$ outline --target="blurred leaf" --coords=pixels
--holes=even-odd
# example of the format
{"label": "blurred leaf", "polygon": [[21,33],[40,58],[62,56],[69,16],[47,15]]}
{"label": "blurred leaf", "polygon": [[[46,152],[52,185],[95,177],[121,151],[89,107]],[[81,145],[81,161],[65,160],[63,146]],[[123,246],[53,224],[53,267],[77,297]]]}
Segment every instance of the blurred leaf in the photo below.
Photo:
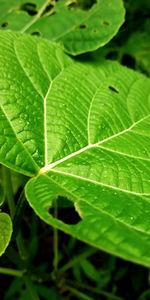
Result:
{"label": "blurred leaf", "polygon": [[77,282],[82,282],[82,277],[80,264],[76,264],[72,266],[72,270],[74,277]]}
{"label": "blurred leaf", "polygon": [[42,298],[44,300],[63,300],[64,298],[60,295],[59,295],[58,291],[54,288],[45,287],[42,285],[38,285],[37,288],[39,294]]}
{"label": "blurred leaf", "polygon": [[[53,1],[51,5],[49,1],[43,1],[42,5],[37,5],[37,14],[33,15],[33,16],[24,11],[21,5],[22,4],[26,3],[26,1],[17,0],[13,1],[9,0],[0,0],[0,5],[1,9],[0,18],[1,28],[5,29],[30,33],[36,35],[40,35],[43,37],[63,44],[66,51],[74,55],[94,50],[108,43],[118,31],[124,20],[124,10],[122,0],[107,0],[99,1],[101,0],[94,1],[93,6],[89,9],[84,10],[76,1]],[[36,1],[34,0],[30,2],[36,5]],[[39,4],[38,0],[37,4]]]}
{"label": "blurred leaf", "polygon": [[23,287],[23,282],[22,278],[14,278],[5,293],[5,300],[10,300],[14,299],[16,293],[17,294],[21,294]]}
{"label": "blurred leaf", "polygon": [[140,297],[139,296],[138,300],[149,300],[150,298],[150,289],[145,291],[144,291]]}
{"label": "blurred leaf", "polygon": [[85,259],[81,261],[80,264],[82,268],[82,270],[83,270],[87,277],[96,282],[98,282],[100,278],[99,273],[96,269],[95,267],[89,260]]}
{"label": "blurred leaf", "polygon": [[150,31],[146,31],[142,32],[136,32],[131,35],[127,42],[123,47],[124,54],[125,53],[126,53],[132,56],[136,60],[137,68],[144,70],[150,75]]}

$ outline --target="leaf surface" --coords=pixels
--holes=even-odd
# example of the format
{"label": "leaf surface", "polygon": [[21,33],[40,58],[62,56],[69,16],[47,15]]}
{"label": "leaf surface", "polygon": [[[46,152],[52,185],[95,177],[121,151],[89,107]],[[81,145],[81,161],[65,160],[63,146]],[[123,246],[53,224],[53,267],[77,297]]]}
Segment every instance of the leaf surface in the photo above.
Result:
{"label": "leaf surface", "polygon": [[8,214],[4,213],[0,213],[0,256],[4,253],[10,241],[12,232],[12,223],[10,218]]}
{"label": "leaf surface", "polygon": [[[0,76],[1,125],[0,139],[1,143],[0,158],[1,162],[16,171],[32,177],[28,182],[25,190],[28,201],[40,218],[49,224],[77,238],[103,250],[129,260],[145,265],[150,267],[150,183],[150,122],[150,80],[144,76],[110,61],[103,61],[93,64],[88,63],[83,65],[71,60],[55,45],[41,39],[23,35],[7,33],[1,33],[1,40],[0,53],[1,57]],[[49,213],[49,209],[53,202],[59,195],[72,201],[81,218],[80,222],[75,225],[68,225],[55,218]]]}
{"label": "leaf surface", "polygon": [[124,10],[122,0],[106,0],[102,1],[96,0],[92,7],[87,10],[83,10],[78,4],[77,7],[73,5],[74,1],[59,1],[50,5],[50,1],[32,0],[31,4],[35,5],[36,10],[34,15],[29,15],[25,9],[25,5],[26,1],[17,0],[13,1],[9,0],[0,0],[1,11],[0,15],[1,27],[6,29],[24,32],[28,32],[32,34],[36,34],[51,40],[56,41],[64,45],[65,50],[73,55],[75,55],[96,49],[106,44],[118,31],[124,20]]}

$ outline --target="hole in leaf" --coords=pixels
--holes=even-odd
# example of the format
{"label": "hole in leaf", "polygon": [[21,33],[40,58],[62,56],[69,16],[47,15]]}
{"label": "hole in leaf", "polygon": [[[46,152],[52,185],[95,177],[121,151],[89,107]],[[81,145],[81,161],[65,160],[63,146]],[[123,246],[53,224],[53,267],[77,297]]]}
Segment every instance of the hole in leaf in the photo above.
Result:
{"label": "hole in leaf", "polygon": [[113,60],[118,59],[118,52],[116,51],[112,51],[108,52],[105,56],[105,58],[110,59],[115,59]]}
{"label": "hole in leaf", "polygon": [[70,3],[66,4],[69,10],[70,8],[72,10],[77,8],[78,6],[77,2],[75,1],[77,0],[74,0]]}
{"label": "hole in leaf", "polygon": [[115,87],[112,86],[107,87],[112,91],[116,93],[120,93],[119,92]]}
{"label": "hole in leaf", "polygon": [[50,209],[50,213],[53,217],[58,219],[58,220],[62,221],[67,224],[73,225],[78,224],[81,219],[78,213],[76,211],[73,202],[71,201],[66,198],[59,196],[55,201],[54,199],[53,205]]}
{"label": "hole in leaf", "polygon": [[51,10],[50,16],[57,14],[55,13],[57,12],[53,10],[52,12]]}
{"label": "hole in leaf", "polygon": [[130,55],[126,54],[124,54],[122,58],[122,61],[121,61],[123,65],[124,65],[131,68],[135,69],[136,63],[135,59]]}
{"label": "hole in leaf", "polygon": [[97,0],[85,0],[87,1],[81,0],[72,0],[72,2],[67,5],[68,8],[73,10],[74,9],[90,10],[93,6],[93,5],[97,3]]}
{"label": "hole in leaf", "polygon": [[41,16],[48,15],[46,14],[51,14],[52,10],[54,7],[54,5],[52,4],[48,4],[43,12]]}
{"label": "hole in leaf", "polygon": [[111,24],[107,21],[103,21],[103,25],[109,26]]}
{"label": "hole in leaf", "polygon": [[93,32],[96,33],[97,31],[97,29],[93,29]]}
{"label": "hole in leaf", "polygon": [[31,35],[36,36],[40,36],[42,34],[38,31],[35,31],[31,33]]}
{"label": "hole in leaf", "polygon": [[8,22],[4,22],[1,24],[1,28],[5,28],[8,27]]}
{"label": "hole in leaf", "polygon": [[83,29],[87,28],[87,25],[86,24],[82,24],[78,27],[81,29]]}
{"label": "hole in leaf", "polygon": [[32,16],[37,14],[36,4],[32,3],[25,3],[20,6],[20,10],[22,10],[26,12],[30,15]]}

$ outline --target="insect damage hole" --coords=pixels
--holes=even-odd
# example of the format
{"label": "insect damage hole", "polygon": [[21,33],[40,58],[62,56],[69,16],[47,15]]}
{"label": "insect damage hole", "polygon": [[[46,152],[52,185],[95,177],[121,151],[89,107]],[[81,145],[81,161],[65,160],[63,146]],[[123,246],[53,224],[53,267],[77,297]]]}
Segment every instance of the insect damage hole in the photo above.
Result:
{"label": "insect damage hole", "polygon": [[103,21],[103,25],[108,26],[111,24],[107,21]]}
{"label": "insect damage hole", "polygon": [[111,86],[107,87],[113,92],[118,94],[119,92],[115,87]]}
{"label": "insect damage hole", "polygon": [[8,22],[4,22],[1,24],[1,28],[5,28],[8,27]]}
{"label": "insect damage hole", "polygon": [[90,10],[97,2],[97,0],[85,0],[87,1],[79,0],[71,0],[73,1],[68,1],[66,5],[67,5],[68,9],[75,10],[75,9]]}
{"label": "insect damage hole", "polygon": [[87,25],[86,24],[82,24],[78,27],[81,29],[83,29],[87,28]]}
{"label": "insect damage hole", "polygon": [[50,15],[52,15],[56,13],[54,10],[54,5],[55,4],[51,3],[47,5],[41,16]]}
{"label": "insect damage hole", "polygon": [[125,53],[124,54],[121,61],[122,64],[128,67],[135,69],[136,65],[136,61],[133,56],[129,55]]}
{"label": "insect damage hole", "polygon": [[39,31],[35,31],[31,33],[31,35],[36,36],[41,36],[41,33]]}
{"label": "insect damage hole", "polygon": [[78,213],[76,212],[75,207],[73,202],[64,197],[60,196],[58,196],[58,198],[54,200],[52,205],[49,211],[50,214],[55,218],[65,223],[65,224],[72,225],[78,224],[81,220],[81,219]]}
{"label": "insect damage hole", "polygon": [[37,9],[36,4],[28,2],[29,3],[25,3],[20,6],[19,10],[25,11],[26,12],[30,15],[32,16],[37,14]]}

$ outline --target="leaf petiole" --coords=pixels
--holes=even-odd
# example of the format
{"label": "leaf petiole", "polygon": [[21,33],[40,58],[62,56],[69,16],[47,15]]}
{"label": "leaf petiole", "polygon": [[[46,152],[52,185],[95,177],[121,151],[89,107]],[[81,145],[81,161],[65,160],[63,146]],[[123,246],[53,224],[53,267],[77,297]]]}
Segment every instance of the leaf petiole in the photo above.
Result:
{"label": "leaf petiole", "polygon": [[11,276],[22,277],[26,271],[27,270],[17,270],[9,268],[6,268],[0,267],[0,274],[10,275]]}

